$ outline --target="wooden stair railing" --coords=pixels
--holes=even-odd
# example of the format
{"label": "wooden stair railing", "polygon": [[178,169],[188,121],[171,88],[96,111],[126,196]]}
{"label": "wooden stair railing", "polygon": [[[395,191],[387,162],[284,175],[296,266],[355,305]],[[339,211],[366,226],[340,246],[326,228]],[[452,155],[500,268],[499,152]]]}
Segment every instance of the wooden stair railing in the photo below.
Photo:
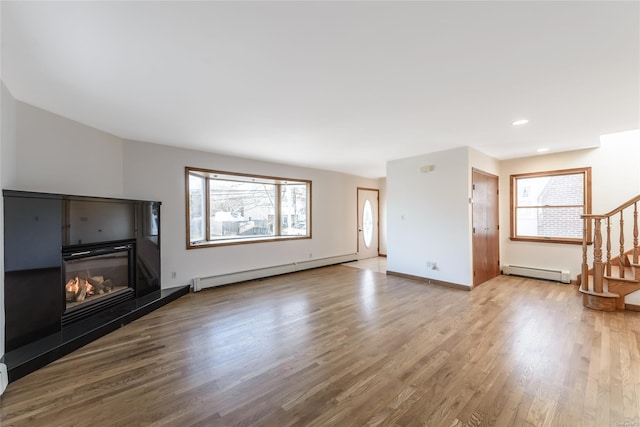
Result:
{"label": "wooden stair railing", "polygon": [[[581,267],[580,290],[583,294],[583,303],[586,307],[608,311],[625,308],[624,303],[624,297],[628,294],[640,289],[640,248],[638,244],[639,229],[638,218],[638,207],[640,203],[640,194],[610,212],[602,215],[587,214],[582,215],[583,221],[582,263]],[[612,259],[612,234],[611,227],[615,220],[619,223],[619,254]],[[625,242],[625,215],[632,218],[632,244],[630,249],[626,249]],[[590,270],[588,263],[588,244],[593,242],[593,250],[592,254],[593,264]],[[605,220],[606,254],[603,261],[603,222]],[[593,230],[592,236],[589,230]]]}

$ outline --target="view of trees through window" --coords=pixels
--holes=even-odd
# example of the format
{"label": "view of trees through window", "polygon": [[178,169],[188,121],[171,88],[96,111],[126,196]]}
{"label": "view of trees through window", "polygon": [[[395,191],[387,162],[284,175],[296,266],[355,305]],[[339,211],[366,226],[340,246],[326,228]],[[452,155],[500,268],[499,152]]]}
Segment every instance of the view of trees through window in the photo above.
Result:
{"label": "view of trees through window", "polygon": [[583,221],[580,216],[590,212],[590,176],[590,168],[516,175],[512,175],[512,239],[539,239],[563,241],[572,240],[581,241],[583,236]]}
{"label": "view of trees through window", "polygon": [[189,200],[187,208],[189,215],[189,245],[199,245],[233,240],[242,241],[286,236],[297,237],[310,237],[308,218],[311,182],[305,181],[232,174],[228,173],[187,168]]}

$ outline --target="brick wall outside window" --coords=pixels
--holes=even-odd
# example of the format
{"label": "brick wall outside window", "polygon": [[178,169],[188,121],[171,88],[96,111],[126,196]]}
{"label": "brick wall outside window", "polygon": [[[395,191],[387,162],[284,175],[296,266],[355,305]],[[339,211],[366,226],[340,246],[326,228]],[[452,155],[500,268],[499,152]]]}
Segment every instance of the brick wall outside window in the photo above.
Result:
{"label": "brick wall outside window", "polygon": [[518,240],[548,241],[558,243],[581,243],[583,235],[583,222],[581,215],[590,212],[590,198],[591,168],[577,168],[545,172],[539,172],[511,175],[511,195],[513,208],[511,218],[511,239]]}
{"label": "brick wall outside window", "polygon": [[[583,225],[580,215],[583,214],[583,208],[567,207],[565,208],[544,208],[538,209],[538,236],[562,237],[581,238],[583,233]],[[539,198],[539,206],[545,206],[579,205],[583,204],[584,191],[583,190],[583,178],[582,174],[576,174],[574,175],[564,175],[551,177],[541,194]]]}

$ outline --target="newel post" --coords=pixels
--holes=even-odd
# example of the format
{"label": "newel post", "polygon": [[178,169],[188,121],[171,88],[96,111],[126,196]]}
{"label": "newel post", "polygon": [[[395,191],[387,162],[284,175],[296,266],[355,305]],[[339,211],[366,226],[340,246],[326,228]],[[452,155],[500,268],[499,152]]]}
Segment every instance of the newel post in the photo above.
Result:
{"label": "newel post", "polygon": [[593,263],[594,291],[599,293],[603,293],[603,275],[602,250],[602,241],[601,218],[596,217],[594,223],[595,221],[594,234],[594,259]]}

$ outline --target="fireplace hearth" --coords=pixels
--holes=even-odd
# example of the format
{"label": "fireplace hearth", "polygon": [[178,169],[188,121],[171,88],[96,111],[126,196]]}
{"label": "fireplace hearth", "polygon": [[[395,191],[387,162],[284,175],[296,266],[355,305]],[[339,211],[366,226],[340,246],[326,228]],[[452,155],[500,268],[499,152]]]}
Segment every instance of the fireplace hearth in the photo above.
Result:
{"label": "fireplace hearth", "polygon": [[188,285],[161,290],[160,263],[160,202],[3,190],[4,204],[4,265],[5,355],[1,361],[7,365],[11,382],[169,302],[188,292]]}

